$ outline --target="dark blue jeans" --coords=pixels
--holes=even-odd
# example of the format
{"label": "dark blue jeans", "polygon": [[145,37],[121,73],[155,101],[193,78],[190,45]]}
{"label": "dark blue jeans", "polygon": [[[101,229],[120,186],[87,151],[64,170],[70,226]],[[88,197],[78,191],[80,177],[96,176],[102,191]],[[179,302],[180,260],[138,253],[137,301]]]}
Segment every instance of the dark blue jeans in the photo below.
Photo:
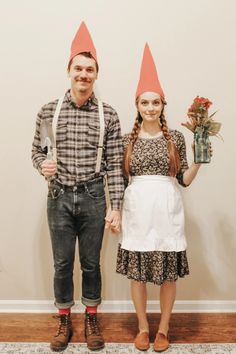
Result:
{"label": "dark blue jeans", "polygon": [[50,231],[55,269],[54,280],[55,305],[59,308],[70,308],[74,303],[74,294],[73,275],[75,252],[76,239],[78,236],[79,253],[82,275],[82,303],[87,306],[95,306],[101,303],[101,284],[100,261],[100,254],[104,230],[104,221],[106,210],[106,205],[104,187],[102,179],[97,179],[84,184],[80,184],[74,187],[68,187],[53,183],[49,187],[47,210],[48,212],[48,222]]}

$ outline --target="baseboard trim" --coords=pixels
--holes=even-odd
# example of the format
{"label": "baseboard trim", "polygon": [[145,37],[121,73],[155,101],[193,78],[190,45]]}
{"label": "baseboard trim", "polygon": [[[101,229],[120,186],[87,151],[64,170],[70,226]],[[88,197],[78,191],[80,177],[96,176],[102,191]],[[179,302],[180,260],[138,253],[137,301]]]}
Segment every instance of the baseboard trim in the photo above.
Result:
{"label": "baseboard trim", "polygon": [[[236,301],[220,301],[214,300],[189,301],[177,300],[174,306],[173,313],[232,313],[236,312]],[[53,301],[41,300],[42,301],[28,300],[0,300],[0,313],[55,313],[56,311]],[[132,301],[125,301],[103,301],[99,308],[99,312],[108,313],[133,313],[134,309]],[[148,301],[147,312],[152,313],[156,313],[160,312],[160,308],[159,301]],[[78,300],[73,308],[73,312],[78,313],[84,312],[84,306]]]}

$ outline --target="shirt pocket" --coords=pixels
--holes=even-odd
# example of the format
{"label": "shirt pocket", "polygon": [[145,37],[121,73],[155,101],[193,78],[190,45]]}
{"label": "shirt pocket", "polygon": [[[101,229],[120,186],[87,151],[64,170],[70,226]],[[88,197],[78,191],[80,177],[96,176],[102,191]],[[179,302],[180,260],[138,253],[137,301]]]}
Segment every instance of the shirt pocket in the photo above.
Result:
{"label": "shirt pocket", "polygon": [[100,128],[99,123],[100,122],[92,121],[88,123],[88,143],[93,146],[97,147],[99,143]]}
{"label": "shirt pocket", "polygon": [[62,144],[62,143],[66,141],[67,137],[67,130],[68,130],[67,126],[67,122],[65,121],[60,121],[57,126],[56,133],[56,145],[58,146]]}

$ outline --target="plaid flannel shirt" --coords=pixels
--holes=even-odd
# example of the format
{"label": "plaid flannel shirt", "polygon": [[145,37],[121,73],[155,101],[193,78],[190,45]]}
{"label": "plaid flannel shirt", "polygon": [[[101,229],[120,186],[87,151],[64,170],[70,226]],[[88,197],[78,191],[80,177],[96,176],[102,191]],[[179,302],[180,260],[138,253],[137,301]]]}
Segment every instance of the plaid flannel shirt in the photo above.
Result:
{"label": "plaid flannel shirt", "polygon": [[[56,134],[57,160],[57,174],[54,178],[64,185],[73,186],[81,182],[85,182],[96,177],[95,170],[100,128],[98,106],[98,102],[93,93],[86,103],[79,107],[73,102],[69,89],[65,95],[59,116]],[[108,187],[112,210],[120,210],[122,200],[124,191],[124,181],[122,171],[122,160],[123,156],[120,124],[118,116],[115,110],[109,104],[103,103],[105,124],[103,153],[102,158],[100,176],[107,176]],[[47,151],[42,150],[40,138],[40,125],[42,120],[48,120],[51,124],[58,101],[58,99],[43,106],[38,114],[36,122],[36,129],[34,139],[32,146],[32,159],[34,167],[41,173],[41,164],[45,160]]]}

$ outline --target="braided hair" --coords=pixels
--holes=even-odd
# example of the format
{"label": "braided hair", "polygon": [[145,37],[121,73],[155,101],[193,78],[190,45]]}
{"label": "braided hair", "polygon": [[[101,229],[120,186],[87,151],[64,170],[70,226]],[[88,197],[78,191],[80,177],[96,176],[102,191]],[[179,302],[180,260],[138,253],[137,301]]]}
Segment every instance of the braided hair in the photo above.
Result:
{"label": "braided hair", "polygon": [[[180,159],[178,151],[176,146],[171,137],[167,124],[164,113],[164,105],[166,105],[166,101],[162,97],[163,108],[160,117],[160,121],[161,129],[165,138],[167,142],[167,146],[169,154],[169,170],[170,176],[176,176],[176,175],[180,169]],[[134,145],[138,137],[141,127],[142,122],[142,118],[139,112],[138,112],[133,128],[129,136],[129,143],[126,148],[124,155],[123,162],[123,171],[125,176],[129,178],[130,172],[130,160]]]}

